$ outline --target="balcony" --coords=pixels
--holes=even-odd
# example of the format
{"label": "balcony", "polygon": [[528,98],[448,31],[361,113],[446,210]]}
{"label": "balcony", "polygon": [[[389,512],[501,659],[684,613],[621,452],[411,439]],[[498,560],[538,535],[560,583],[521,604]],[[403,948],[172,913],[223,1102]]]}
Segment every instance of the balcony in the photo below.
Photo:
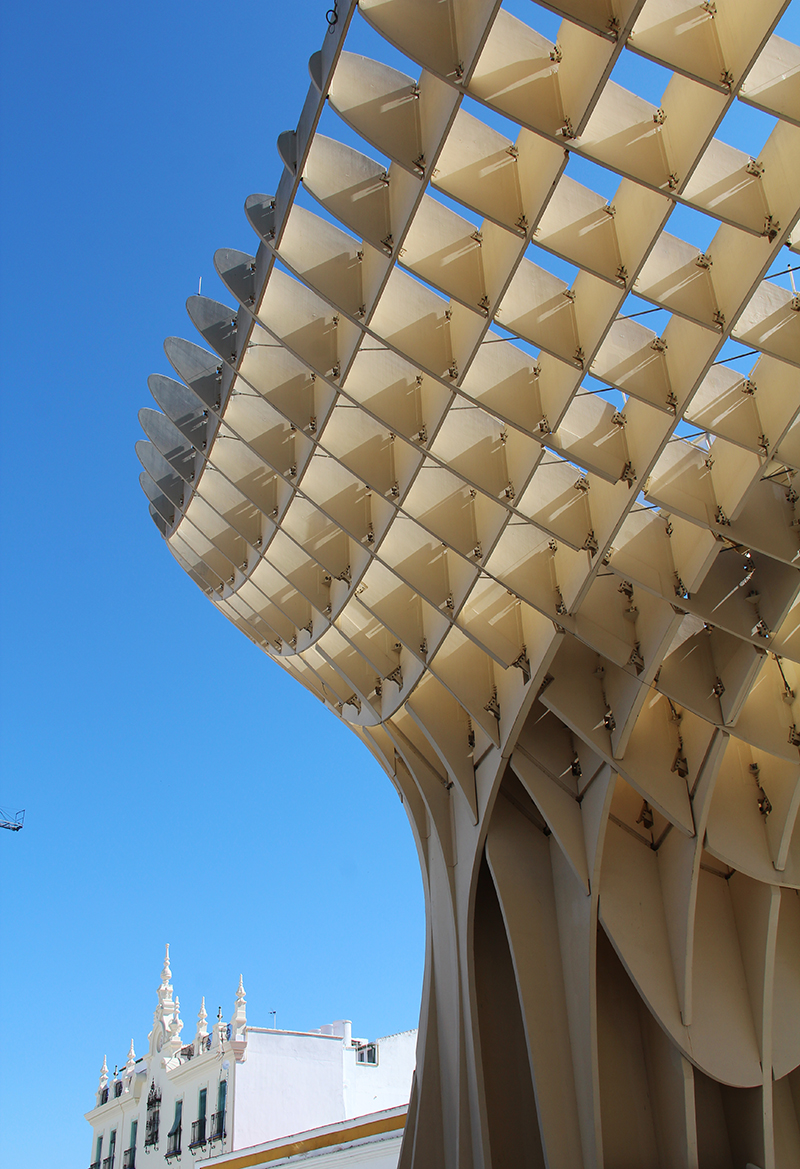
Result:
{"label": "balcony", "polygon": [[181,1153],[181,1136],[182,1130],[180,1125],[176,1130],[169,1133],[167,1139],[167,1148],[165,1158],[169,1160],[175,1157],[179,1157]]}
{"label": "balcony", "polygon": [[135,1169],[135,1147],[132,1147],[124,1151],[123,1158],[122,1169]]}
{"label": "balcony", "polygon": [[202,1117],[192,1122],[192,1128],[191,1139],[189,1148],[194,1149],[198,1147],[203,1147],[207,1144],[206,1137],[206,1118]]}
{"label": "balcony", "polygon": [[115,1158],[113,1150],[112,1153],[107,1157],[103,1159],[102,1164],[102,1169],[113,1169],[113,1164]]}
{"label": "balcony", "polygon": [[225,1124],[225,1111],[213,1113],[211,1117],[211,1129],[209,1137],[210,1141],[222,1140],[226,1137]]}
{"label": "balcony", "polygon": [[89,1166],[89,1169],[101,1169],[101,1162],[102,1161],[98,1160],[94,1162]]}

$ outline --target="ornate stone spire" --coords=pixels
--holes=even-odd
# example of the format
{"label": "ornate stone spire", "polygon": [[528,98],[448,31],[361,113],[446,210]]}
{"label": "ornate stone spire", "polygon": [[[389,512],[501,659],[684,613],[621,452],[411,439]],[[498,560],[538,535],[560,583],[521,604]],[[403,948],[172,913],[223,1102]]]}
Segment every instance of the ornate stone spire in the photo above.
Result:
{"label": "ornate stone spire", "polygon": [[164,963],[161,975],[161,983],[158,989],[158,995],[159,1005],[165,1008],[172,1005],[172,999],[171,970],[169,960],[169,944],[167,942]]}
{"label": "ornate stone spire", "polygon": [[195,1054],[199,1054],[205,1048],[205,1041],[208,1035],[207,1022],[207,1014],[205,1006],[205,998],[203,997],[201,1003],[201,1007],[198,1013],[198,1019],[195,1040]]}
{"label": "ornate stone spire", "polygon": [[157,991],[158,999],[158,1004],[154,1013],[154,1020],[153,1029],[148,1037],[151,1055],[161,1050],[161,1046],[172,1038],[172,1023],[176,1005],[173,999],[173,988],[170,980],[172,975],[169,959],[169,946],[167,942],[165,950],[165,956],[161,974],[161,981]]}
{"label": "ornate stone spire", "polygon": [[103,1091],[107,1087],[109,1079],[107,1061],[106,1055],[105,1054],[99,1080],[99,1091]]}
{"label": "ornate stone spire", "polygon": [[166,1058],[177,1056],[182,1046],[182,1042],[180,1034],[184,1025],[179,1015],[180,1005],[178,996],[175,997],[174,1008],[168,1024],[168,1039],[165,1045]]}
{"label": "ornate stone spire", "polygon": [[244,1035],[246,1024],[246,997],[241,974],[236,996],[236,1003],[234,1013],[231,1022],[231,1038],[234,1040],[244,1039]]}

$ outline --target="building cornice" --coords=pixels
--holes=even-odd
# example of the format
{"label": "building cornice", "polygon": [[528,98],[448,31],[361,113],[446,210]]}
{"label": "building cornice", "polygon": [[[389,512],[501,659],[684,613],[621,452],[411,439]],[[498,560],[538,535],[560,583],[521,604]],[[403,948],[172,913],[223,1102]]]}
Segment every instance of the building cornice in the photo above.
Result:
{"label": "building cornice", "polygon": [[387,1134],[401,1132],[405,1125],[407,1108],[403,1107],[357,1122],[350,1123],[345,1126],[329,1126],[303,1134],[298,1134],[288,1141],[272,1142],[244,1152],[235,1152],[211,1161],[198,1162],[198,1168],[223,1165],[228,1169],[249,1169],[286,1158]]}

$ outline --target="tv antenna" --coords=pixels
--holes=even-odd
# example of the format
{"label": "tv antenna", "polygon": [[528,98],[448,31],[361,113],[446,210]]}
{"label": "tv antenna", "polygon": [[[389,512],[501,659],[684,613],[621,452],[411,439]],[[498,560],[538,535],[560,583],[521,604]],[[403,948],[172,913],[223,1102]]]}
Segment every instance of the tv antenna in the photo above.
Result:
{"label": "tv antenna", "polygon": [[24,809],[16,812],[13,816],[8,812],[0,808],[0,828],[16,832],[21,830],[23,826],[25,811]]}

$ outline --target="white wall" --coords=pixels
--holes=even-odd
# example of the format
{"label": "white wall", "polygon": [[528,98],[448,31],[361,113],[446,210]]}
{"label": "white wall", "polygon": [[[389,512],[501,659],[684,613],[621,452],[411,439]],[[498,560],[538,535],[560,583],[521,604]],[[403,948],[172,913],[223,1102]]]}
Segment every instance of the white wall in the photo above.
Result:
{"label": "white wall", "polygon": [[407,1104],[410,1096],[411,1083],[416,1057],[417,1030],[413,1030],[378,1039],[378,1065],[357,1064],[355,1048],[344,1048],[344,1097],[346,1118],[351,1118]]}
{"label": "white wall", "polygon": [[233,1120],[234,1128],[234,1148],[240,1149],[345,1119],[342,1062],[343,1045],[341,1036],[265,1031],[247,1028],[247,1059],[236,1066],[236,1087]]}

